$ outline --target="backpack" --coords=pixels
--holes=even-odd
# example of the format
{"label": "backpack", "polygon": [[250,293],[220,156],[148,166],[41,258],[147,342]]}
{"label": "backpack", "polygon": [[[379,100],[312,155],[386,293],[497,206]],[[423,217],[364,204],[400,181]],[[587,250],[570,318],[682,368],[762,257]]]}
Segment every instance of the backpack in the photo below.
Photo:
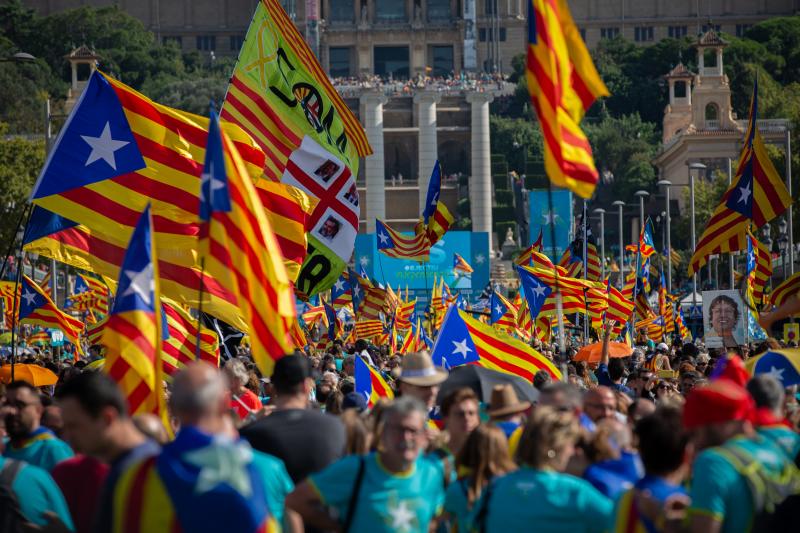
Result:
{"label": "backpack", "polygon": [[0,530],[4,533],[23,533],[23,524],[27,521],[20,508],[18,499],[12,488],[14,482],[23,465],[21,461],[6,459],[0,472]]}
{"label": "backpack", "polygon": [[800,469],[792,462],[786,460],[780,473],[768,472],[762,464],[743,449],[734,445],[727,445],[717,449],[746,480],[752,498],[755,514],[751,531],[755,533],[765,532],[776,533],[793,530],[800,521]]}

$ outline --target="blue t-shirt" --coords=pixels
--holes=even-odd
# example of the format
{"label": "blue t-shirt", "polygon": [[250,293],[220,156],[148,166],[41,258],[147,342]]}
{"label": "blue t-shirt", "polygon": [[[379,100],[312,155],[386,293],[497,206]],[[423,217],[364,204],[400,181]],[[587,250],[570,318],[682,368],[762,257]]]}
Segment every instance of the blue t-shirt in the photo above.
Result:
{"label": "blue t-shirt", "polygon": [[474,530],[480,530],[479,517],[484,505],[488,505],[485,512],[486,531],[497,532],[525,531],[534,529],[538,532],[602,532],[609,529],[613,510],[613,502],[584,480],[567,474],[524,467],[492,482],[474,505],[469,519]]}
{"label": "blue t-shirt", "polygon": [[450,515],[450,523],[458,525],[456,531],[463,533],[468,531],[470,507],[468,503],[468,479],[462,478],[449,485],[445,493],[444,511]]}
{"label": "blue t-shirt", "polygon": [[[39,526],[45,526],[48,522],[44,516],[44,512],[53,512],[73,532],[74,527],[64,496],[50,475],[43,469],[26,463],[19,471],[12,485],[12,489],[16,496],[23,516],[29,521]],[[6,458],[0,457],[0,470],[5,466]]]}
{"label": "blue t-shirt", "polygon": [[614,514],[615,518],[615,531],[621,532],[638,531],[643,528],[649,533],[658,533],[659,531],[652,522],[637,511],[631,508],[635,504],[632,499],[636,491],[649,492],[651,497],[662,504],[669,498],[675,495],[686,495],[686,491],[681,486],[672,484],[658,476],[647,475],[637,482],[632,489],[626,492],[616,501]]}
{"label": "blue t-shirt", "polygon": [[285,497],[294,489],[294,484],[289,476],[284,464],[281,460],[271,455],[253,450],[253,463],[258,471],[262,474],[263,479],[267,496],[267,502],[270,512],[279,524],[283,522],[284,508]]}
{"label": "blue t-shirt", "polygon": [[606,460],[590,465],[583,474],[583,478],[588,481],[604,495],[614,500],[623,492],[631,488],[645,474],[638,454],[622,450],[620,459]]}
{"label": "blue t-shirt", "polygon": [[736,447],[752,457],[752,462],[757,462],[769,472],[779,474],[788,460],[784,452],[765,439],[758,437],[752,439],[741,436],[729,440],[725,445],[704,450],[696,458],[693,465],[692,482],[690,489],[691,503],[689,512],[704,514],[714,517],[722,522],[722,533],[731,533],[750,530],[755,514],[753,499],[746,479],[725,454],[727,448]]}
{"label": "blue t-shirt", "polygon": [[58,462],[73,457],[74,453],[68,444],[57,437],[48,428],[40,427],[15,447],[11,442],[7,443],[4,455],[9,458],[21,460],[50,472]]}
{"label": "blue t-shirt", "polygon": [[[432,460],[425,456],[420,456],[412,468],[406,473],[394,474],[385,469],[376,453],[372,453],[365,456],[347,456],[309,477],[309,482],[319,494],[323,503],[333,507],[337,511],[340,521],[344,521],[351,497],[357,498],[350,531],[406,533],[416,532],[427,533],[430,523],[441,511],[444,500],[443,472],[439,461]],[[356,478],[362,459],[365,465],[359,495],[353,495]]]}
{"label": "blue t-shirt", "polygon": [[630,388],[624,385],[615,383],[611,380],[607,364],[601,362],[595,372],[596,373],[599,385],[602,385],[624,393],[632,397],[635,397],[635,392]]}

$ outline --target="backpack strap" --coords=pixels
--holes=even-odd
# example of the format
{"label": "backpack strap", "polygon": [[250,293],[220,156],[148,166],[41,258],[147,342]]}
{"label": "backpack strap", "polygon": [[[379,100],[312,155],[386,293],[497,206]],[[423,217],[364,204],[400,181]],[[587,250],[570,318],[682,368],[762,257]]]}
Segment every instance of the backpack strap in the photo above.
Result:
{"label": "backpack strap", "polygon": [[343,533],[348,533],[351,527],[357,505],[366,465],[366,458],[363,456],[359,456],[359,466],[348,505],[342,530]]}

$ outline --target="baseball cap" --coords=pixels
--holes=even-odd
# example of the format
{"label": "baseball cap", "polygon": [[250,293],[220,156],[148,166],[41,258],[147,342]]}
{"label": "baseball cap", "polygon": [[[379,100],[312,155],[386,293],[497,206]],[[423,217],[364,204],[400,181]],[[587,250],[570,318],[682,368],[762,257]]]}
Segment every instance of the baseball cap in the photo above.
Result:
{"label": "baseball cap", "polygon": [[351,392],[346,395],[343,399],[342,404],[342,409],[345,410],[350,408],[354,408],[359,412],[364,412],[367,408],[367,403],[366,398],[362,395],[355,392]]}

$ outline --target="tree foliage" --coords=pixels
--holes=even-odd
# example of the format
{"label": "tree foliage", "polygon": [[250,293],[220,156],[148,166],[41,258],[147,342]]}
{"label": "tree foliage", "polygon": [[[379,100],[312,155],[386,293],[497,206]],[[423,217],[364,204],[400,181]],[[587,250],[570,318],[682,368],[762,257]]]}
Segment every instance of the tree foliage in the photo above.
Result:
{"label": "tree foliage", "polygon": [[[4,246],[13,241],[15,230],[39,170],[43,164],[45,155],[43,141],[33,141],[15,137],[0,140],[0,243]],[[0,122],[0,136],[5,137],[7,127]],[[5,248],[0,253],[5,253]]]}

